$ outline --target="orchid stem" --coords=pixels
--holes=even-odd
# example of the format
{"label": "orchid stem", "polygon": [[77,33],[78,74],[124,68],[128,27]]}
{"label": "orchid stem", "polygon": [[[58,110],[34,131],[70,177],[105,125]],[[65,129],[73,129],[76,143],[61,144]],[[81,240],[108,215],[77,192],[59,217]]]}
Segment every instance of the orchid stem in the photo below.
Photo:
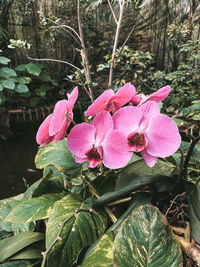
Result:
{"label": "orchid stem", "polygon": [[[96,189],[84,178],[88,178],[85,172],[83,172],[85,177],[82,176],[83,181],[85,182],[91,191],[95,196],[97,199],[101,197],[100,196],[97,192]],[[115,223],[117,220],[116,216],[114,215],[110,209],[106,206],[104,206],[104,208],[106,212],[109,216],[112,222]]]}

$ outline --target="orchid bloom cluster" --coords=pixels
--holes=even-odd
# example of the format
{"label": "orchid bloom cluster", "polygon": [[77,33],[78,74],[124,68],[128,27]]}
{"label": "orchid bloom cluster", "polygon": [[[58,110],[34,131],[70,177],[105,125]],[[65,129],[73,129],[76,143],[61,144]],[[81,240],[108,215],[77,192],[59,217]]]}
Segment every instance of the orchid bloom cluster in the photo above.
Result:
{"label": "orchid bloom cluster", "polygon": [[[85,114],[87,117],[94,116],[93,120],[89,123],[83,123],[75,125],[71,130],[68,136],[67,143],[69,149],[75,156],[75,162],[89,162],[89,167],[94,168],[102,162],[108,168],[115,169],[124,167],[130,160],[133,152],[139,152],[149,167],[154,166],[158,157],[167,157],[175,153],[179,147],[181,142],[181,138],[176,123],[169,117],[160,113],[160,109],[157,103],[165,99],[170,92],[170,86],[166,86],[160,89],[156,92],[148,96],[141,94],[136,94],[135,88],[131,83],[127,83],[116,93],[110,89],[103,92],[88,108]],[[70,95],[68,95],[68,100],[61,100],[56,103],[53,113],[49,115],[41,125],[38,131],[36,138],[37,142],[42,146],[63,139],[68,128],[73,118],[73,107],[78,96],[78,89],[76,86]]]}

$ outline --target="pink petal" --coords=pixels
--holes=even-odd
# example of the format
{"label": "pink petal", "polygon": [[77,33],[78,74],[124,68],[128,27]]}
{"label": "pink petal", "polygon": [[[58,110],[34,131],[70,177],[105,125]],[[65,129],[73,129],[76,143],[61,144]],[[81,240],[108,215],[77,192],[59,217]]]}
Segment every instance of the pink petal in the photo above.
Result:
{"label": "pink petal", "polygon": [[163,100],[169,95],[170,91],[171,91],[170,86],[167,86],[160,88],[158,91],[150,95],[148,99],[149,100],[157,102],[157,103]]}
{"label": "pink petal", "polygon": [[102,111],[96,115],[92,122],[92,125],[94,125],[96,129],[96,134],[95,138],[96,140],[96,144],[100,144],[103,140],[106,134],[109,129],[113,129],[113,121],[111,116],[110,113],[104,110]]}
{"label": "pink petal", "polygon": [[68,108],[68,112],[72,111],[74,105],[77,99],[78,95],[78,87],[76,86],[71,93],[72,94],[67,94],[68,98],[68,102],[67,106]]}
{"label": "pink petal", "polygon": [[58,133],[55,135],[55,139],[54,141],[56,142],[63,139],[65,136],[66,132],[68,128],[71,123],[71,120],[67,120],[67,117],[64,121],[63,119],[63,122]]}
{"label": "pink petal", "polygon": [[48,115],[47,117],[40,126],[37,132],[36,136],[36,140],[38,144],[42,145],[46,145],[53,141],[53,137],[49,136],[49,127],[51,120],[53,116],[53,114]]}
{"label": "pink petal", "polygon": [[95,136],[96,130],[94,126],[87,123],[80,123],[82,124],[78,124],[72,128],[68,136],[68,140],[67,142],[69,150],[78,157],[81,158],[85,158],[86,156],[85,154],[92,148],[95,143]]}
{"label": "pink petal", "polygon": [[132,98],[131,97],[131,102],[133,102],[133,104],[137,105],[137,103],[138,105],[141,99],[141,95],[139,94],[134,94]]}
{"label": "pink petal", "polygon": [[107,103],[108,103],[111,96],[115,94],[114,93],[113,90],[109,89],[110,90],[107,90],[100,95],[94,102],[94,103],[89,106],[85,114],[87,115],[85,116],[93,116],[100,112],[102,110],[106,109]]}
{"label": "pink petal", "polygon": [[158,157],[155,157],[149,154],[146,150],[145,148],[142,152],[141,150],[141,154],[146,163],[149,167],[153,167],[155,165],[157,158]]}
{"label": "pink petal", "polygon": [[50,136],[57,134],[62,124],[64,119],[65,119],[67,111],[67,100],[61,100],[56,103],[53,114],[53,117],[50,124],[49,131]]}
{"label": "pink petal", "polygon": [[75,159],[75,160],[77,163],[81,163],[87,161],[87,157],[83,158],[80,158],[76,156]]}
{"label": "pink petal", "polygon": [[119,90],[116,94],[111,97],[110,102],[117,103],[118,105],[118,109],[130,101],[133,96],[134,96],[136,91],[135,92],[135,88],[130,82],[126,84],[121,88]]}
{"label": "pink petal", "polygon": [[152,120],[150,120],[149,126],[146,130],[147,137],[149,142],[147,149],[147,152],[153,156],[158,157],[167,157],[175,153],[179,147],[181,142],[181,138],[176,124],[172,119],[165,115],[159,114],[154,116]]}
{"label": "pink petal", "polygon": [[115,169],[123,167],[128,163],[132,155],[132,154],[128,149],[127,139],[126,136],[117,130],[109,130],[102,144],[103,152],[103,164],[107,167],[113,169]]}
{"label": "pink petal", "polygon": [[112,118],[113,118],[114,128],[119,130],[121,131],[127,136],[131,133],[137,130],[138,130],[140,121],[142,117],[142,112],[136,107],[132,106],[128,106],[122,108],[115,113]]}
{"label": "pink petal", "polygon": [[147,102],[141,106],[139,108],[143,115],[142,114],[142,119],[140,123],[140,128],[144,130],[145,129],[147,128],[150,121],[155,115],[160,113],[160,111],[159,107],[157,103],[152,101],[149,101]]}

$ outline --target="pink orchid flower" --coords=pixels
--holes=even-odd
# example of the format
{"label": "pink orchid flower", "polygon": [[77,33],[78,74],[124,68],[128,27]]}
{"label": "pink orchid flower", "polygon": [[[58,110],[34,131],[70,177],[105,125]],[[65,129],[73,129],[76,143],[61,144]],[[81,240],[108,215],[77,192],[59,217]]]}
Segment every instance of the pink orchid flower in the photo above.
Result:
{"label": "pink orchid flower", "polygon": [[126,136],[117,130],[113,128],[113,121],[111,116],[109,112],[104,110],[96,115],[91,124],[86,123],[82,123],[77,125],[72,128],[68,136],[68,140],[67,142],[69,150],[76,156],[76,162],[82,162],[89,161],[89,167],[94,168],[101,162],[107,167],[113,169],[121,168],[127,164],[131,157],[132,153],[128,151],[128,145],[126,140]]}
{"label": "pink orchid flower", "polygon": [[130,84],[132,83],[126,83],[122,88],[121,87],[117,93],[116,93],[111,89],[104,91],[94,102],[94,103],[89,106],[86,112],[86,116],[93,116],[103,110],[106,110],[113,113],[117,111],[119,109],[124,105],[130,101],[132,97],[135,93],[135,87]]}
{"label": "pink orchid flower", "polygon": [[156,163],[157,157],[167,157],[171,155],[176,152],[179,147],[181,142],[181,138],[176,124],[172,119],[165,115],[161,114],[158,105],[155,103],[157,102],[149,101],[140,107],[136,107],[130,106],[122,108],[113,115],[114,128],[120,131],[126,135],[129,148],[129,151],[136,152],[140,152],[146,163],[149,167],[153,167]]}
{"label": "pink orchid flower", "polygon": [[149,101],[155,101],[156,103],[160,102],[166,98],[169,94],[171,90],[169,85],[166,86],[161,88],[156,92],[153,93],[148,96],[146,96],[143,94],[136,94],[131,98],[131,102],[135,105],[140,106],[146,102]]}
{"label": "pink orchid flower", "polygon": [[45,146],[53,141],[57,142],[65,137],[65,134],[70,124],[73,119],[73,114],[72,110],[78,96],[78,87],[75,87],[72,92],[71,94],[67,94],[68,98],[68,100],[61,100],[56,103],[53,113],[48,116],[43,122],[39,128],[36,137],[36,142],[42,146]]}

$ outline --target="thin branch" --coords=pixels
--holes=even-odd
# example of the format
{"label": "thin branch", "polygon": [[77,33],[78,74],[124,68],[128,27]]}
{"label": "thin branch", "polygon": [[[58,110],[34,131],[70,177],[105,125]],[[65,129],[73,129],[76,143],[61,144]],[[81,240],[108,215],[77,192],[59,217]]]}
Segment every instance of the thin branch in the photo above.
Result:
{"label": "thin branch", "polygon": [[[122,5],[120,9],[120,13],[116,31],[114,43],[112,55],[110,68],[109,79],[108,88],[111,88],[112,86],[113,78],[113,74],[114,64],[115,56],[117,48],[119,36],[121,24],[122,23],[123,13],[125,4],[125,0],[123,0]],[[119,0],[119,4],[120,2],[120,0]]]}
{"label": "thin branch", "polygon": [[134,25],[131,30],[127,37],[122,45],[119,50],[119,54],[121,52],[129,39],[131,35],[136,27],[136,25]]}
{"label": "thin branch", "polygon": [[45,18],[48,20],[58,26],[64,27],[70,29],[73,33],[74,31],[74,33],[78,38],[81,42],[81,39],[79,35],[73,28],[69,26],[64,24],[63,26],[63,24],[61,25],[48,18]]}
{"label": "thin branch", "polygon": [[92,90],[90,86],[91,80],[90,70],[88,57],[87,50],[85,46],[84,38],[83,34],[81,18],[80,9],[80,0],[78,0],[77,5],[77,6],[78,24],[80,37],[82,48],[81,55],[83,62],[83,66],[85,70],[86,74],[86,79],[88,84],[89,96],[91,100],[92,103],[93,101],[93,94]]}
{"label": "thin branch", "polygon": [[112,14],[115,21],[116,25],[118,25],[118,22],[116,17],[114,11],[110,2],[110,0],[107,0],[108,4]]}
{"label": "thin branch", "polygon": [[[85,182],[91,191],[95,196],[97,199],[101,197],[100,196],[96,191],[94,187],[82,176],[83,181]],[[105,211],[106,211],[110,218],[113,223],[114,223],[118,220],[117,219],[110,209],[106,206],[104,206]],[[84,171],[83,173],[86,178],[88,178],[86,173]]]}
{"label": "thin branch", "polygon": [[51,26],[52,29],[59,28],[60,28],[70,35],[79,45],[81,45],[80,40],[79,40],[69,31],[65,29],[65,26],[67,25],[60,25],[56,26]]}
{"label": "thin branch", "polygon": [[26,55],[28,59],[35,61],[49,61],[61,63],[68,65],[74,68],[79,71],[81,71],[81,69],[74,65],[66,61],[54,59],[41,59],[33,58],[27,55]]}

